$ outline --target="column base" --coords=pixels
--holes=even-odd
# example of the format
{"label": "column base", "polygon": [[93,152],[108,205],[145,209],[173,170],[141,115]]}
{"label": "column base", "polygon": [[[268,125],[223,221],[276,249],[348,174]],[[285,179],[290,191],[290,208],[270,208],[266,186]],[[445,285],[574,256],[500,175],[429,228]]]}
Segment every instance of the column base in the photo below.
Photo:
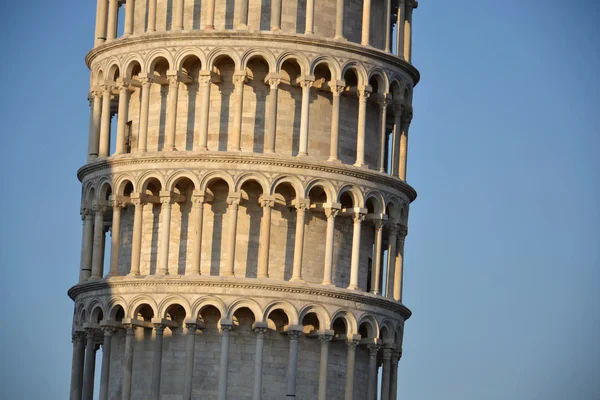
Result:
{"label": "column base", "polygon": [[322,286],[331,287],[335,287],[335,285],[331,282],[322,282],[321,284]]}
{"label": "column base", "polygon": [[328,162],[341,163],[341,160],[338,158],[334,158],[330,157],[328,160]]}
{"label": "column base", "polygon": [[304,157],[308,156],[308,153],[306,152],[299,152],[297,155],[297,157]]}
{"label": "column base", "polygon": [[305,281],[301,278],[295,277],[293,277],[288,281],[298,283],[302,283]]}
{"label": "column base", "polygon": [[215,29],[214,26],[215,25],[206,25],[204,28],[204,30],[213,30]]}
{"label": "column base", "polygon": [[355,167],[364,168],[368,168],[368,165],[366,163],[362,162],[357,162],[353,164]]}
{"label": "column base", "polygon": [[348,290],[363,291],[359,286],[355,285],[349,285],[347,288]]}

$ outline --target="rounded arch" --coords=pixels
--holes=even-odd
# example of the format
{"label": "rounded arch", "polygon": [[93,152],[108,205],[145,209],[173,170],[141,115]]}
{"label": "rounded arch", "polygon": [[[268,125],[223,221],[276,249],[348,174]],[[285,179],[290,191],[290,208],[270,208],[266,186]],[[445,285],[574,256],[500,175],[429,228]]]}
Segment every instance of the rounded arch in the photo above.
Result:
{"label": "rounded arch", "polygon": [[350,311],[344,310],[339,310],[331,317],[331,327],[328,329],[334,329],[334,325],[337,319],[342,319],[346,326],[346,334],[349,335],[356,334],[358,333],[356,317]]}
{"label": "rounded arch", "polygon": [[357,61],[352,60],[347,62],[342,66],[341,72],[341,79],[344,79],[345,74],[352,69],[356,73],[358,80],[358,86],[364,86],[368,83],[367,77],[366,70],[363,64]]}
{"label": "rounded arch", "polygon": [[370,199],[374,207],[374,211],[368,210],[371,212],[378,214],[383,214],[385,210],[385,201],[382,194],[376,190],[370,190],[365,197],[365,205],[368,205]]}
{"label": "rounded arch", "polygon": [[131,185],[131,192],[135,192],[136,187],[134,178],[128,174],[122,174],[116,178],[114,186],[116,189],[115,194],[123,196],[124,195],[128,195],[127,191],[128,189],[128,185]]}
{"label": "rounded arch", "polygon": [[390,82],[389,91],[389,92],[392,96],[392,100],[397,103],[402,101],[403,100],[404,92],[404,83],[401,78],[397,77],[399,76],[394,76]]}
{"label": "rounded arch", "polygon": [[341,204],[341,198],[343,194],[348,193],[352,197],[353,201],[353,207],[363,208],[365,203],[364,204],[364,199],[363,194],[360,189],[356,186],[351,184],[347,184],[340,189],[337,195],[336,201]]}
{"label": "rounded arch", "polygon": [[393,343],[395,338],[394,335],[395,330],[393,321],[390,320],[386,318],[381,322],[380,323],[380,337],[383,342],[387,344]]}
{"label": "rounded arch", "polygon": [[87,322],[87,312],[83,302],[80,302],[76,304],[75,309],[75,319],[74,324],[77,326],[81,326],[86,320]]}
{"label": "rounded arch", "polygon": [[221,299],[213,296],[206,296],[200,298],[193,303],[191,309],[191,316],[197,318],[202,310],[206,307],[211,306],[215,307],[219,311],[222,319],[227,313],[227,308]]}
{"label": "rounded arch", "polygon": [[260,321],[263,314],[261,308],[257,302],[251,299],[237,299],[230,304],[227,311],[226,315],[226,319],[232,319],[236,311],[242,308],[247,308],[253,313],[255,321]]}
{"label": "rounded arch", "polygon": [[83,192],[83,200],[84,204],[88,207],[92,207],[92,205],[95,200],[95,195],[96,191],[95,186],[92,182],[87,182],[84,187]]}
{"label": "rounded arch", "polygon": [[399,200],[395,197],[391,197],[388,201],[386,205],[386,209],[385,213],[388,215],[388,219],[392,222],[398,222],[400,217],[400,207]]}
{"label": "rounded arch", "polygon": [[[359,318],[358,322],[359,332],[363,338],[371,338],[375,339],[379,338],[379,331],[380,333],[379,325],[375,317],[368,313],[365,313]],[[366,336],[360,333],[363,326],[367,327],[366,328]]]}
{"label": "rounded arch", "polygon": [[199,187],[201,191],[206,191],[211,183],[217,180],[223,180],[228,186],[231,193],[235,187],[234,181],[231,175],[223,171],[211,171],[203,177],[200,181]]}
{"label": "rounded arch", "polygon": [[93,86],[97,87],[103,84],[104,82],[105,76],[103,68],[99,67],[98,66],[92,76]]}
{"label": "rounded arch", "polygon": [[151,309],[154,316],[158,315],[157,311],[158,311],[157,305],[151,297],[145,295],[141,295],[135,297],[130,303],[129,309],[127,311],[127,316],[133,319],[137,319],[137,315],[138,311],[143,307],[141,306],[147,306]]}
{"label": "rounded arch", "polygon": [[370,83],[372,79],[376,79],[378,84],[377,90],[376,94],[383,95],[389,93],[389,79],[387,74],[382,68],[378,67],[374,67],[369,71],[368,76],[368,80]]}
{"label": "rounded arch", "polygon": [[316,178],[310,181],[309,181],[304,192],[304,197],[309,199],[309,194],[313,188],[321,186],[327,197],[327,202],[332,202],[336,199],[335,188],[332,183],[326,180],[320,178]]}
{"label": "rounded arch", "polygon": [[299,178],[291,175],[282,175],[275,178],[272,183],[270,187],[269,194],[274,195],[277,188],[280,184],[287,183],[292,186],[295,191],[296,197],[300,197],[305,191],[302,183]]}
{"label": "rounded arch", "polygon": [[148,184],[154,180],[159,182],[161,188],[165,188],[165,179],[163,175],[156,171],[149,171],[141,175],[138,179],[138,184],[134,186],[138,188],[140,193],[144,193],[148,188]]}
{"label": "rounded arch", "polygon": [[203,67],[207,65],[207,61],[205,53],[201,49],[194,47],[184,47],[177,52],[174,57],[174,65],[176,70],[182,70],[185,63],[190,57],[195,57],[200,61],[200,65]]}
{"label": "rounded arch", "polygon": [[111,58],[108,62],[105,70],[107,71],[105,78],[107,80],[111,82],[116,82],[118,78],[122,77],[121,70],[121,69],[119,61],[115,58]]}
{"label": "rounded arch", "polygon": [[173,59],[172,54],[164,49],[160,48],[159,49],[155,49],[148,53],[146,57],[145,68],[145,73],[153,73],[157,62],[162,59],[166,60],[167,64],[167,69],[172,69],[174,63]]}
{"label": "rounded arch", "polygon": [[267,322],[269,316],[273,311],[278,310],[282,310],[286,315],[288,319],[288,323],[291,325],[298,325],[298,313],[295,307],[291,304],[285,301],[281,301],[277,300],[270,303],[265,309],[262,316],[262,322]]}
{"label": "rounded arch", "polygon": [[331,325],[331,319],[328,312],[323,306],[316,304],[311,304],[303,307],[299,313],[299,320],[301,324],[304,318],[304,317],[310,313],[314,313],[317,317],[319,321],[320,329],[328,329]]}
{"label": "rounded arch", "polygon": [[182,307],[185,311],[185,317],[187,318],[191,316],[191,308],[189,303],[186,299],[181,296],[175,295],[171,295],[162,300],[158,305],[158,311],[159,311],[157,315],[161,318],[166,318],[166,314],[169,308],[174,305],[178,305]]}
{"label": "rounded arch", "polygon": [[286,51],[279,55],[276,61],[276,68],[275,72],[279,73],[281,72],[281,68],[284,63],[289,60],[293,60],[299,65],[300,69],[300,75],[302,76],[307,75],[307,71],[309,70],[309,63],[307,58],[303,54],[292,51]]}
{"label": "rounded arch", "polygon": [[167,179],[165,186],[165,190],[169,191],[173,191],[178,182],[182,180],[182,179],[186,179],[190,180],[193,184],[195,191],[200,187],[200,182],[198,178],[192,171],[188,170],[178,170],[171,174]]}
{"label": "rounded arch", "polygon": [[[126,310],[128,309],[127,304],[125,300],[119,296],[120,297],[114,297],[110,299],[106,307],[107,311],[106,318],[112,321],[118,321],[118,317],[125,317]],[[118,315],[121,314],[123,315]]]}
{"label": "rounded arch", "polygon": [[99,299],[94,299],[89,305],[86,309],[90,310],[88,317],[88,322],[90,323],[97,324],[105,318],[105,308]]}
{"label": "rounded arch", "polygon": [[316,58],[310,63],[309,70],[309,75],[313,75],[317,67],[324,64],[328,67],[331,74],[332,79],[341,80],[342,78],[340,70],[340,66],[336,59],[327,55],[323,55]]}
{"label": "rounded arch", "polygon": [[269,191],[269,183],[267,179],[264,175],[257,173],[253,172],[249,172],[241,175],[236,179],[233,187],[235,192],[240,192],[242,187],[245,183],[253,181],[259,184],[262,188],[263,194],[267,194]]}
{"label": "rounded arch", "polygon": [[269,68],[269,72],[275,72],[276,66],[276,62],[275,57],[272,52],[268,50],[260,49],[250,49],[241,55],[240,69],[245,71],[248,66],[248,62],[256,57],[265,61]]}
{"label": "rounded arch", "polygon": [[235,70],[239,70],[241,63],[240,58],[238,53],[230,49],[224,48],[216,48],[207,54],[207,70],[212,71],[221,59],[225,58],[229,58],[233,61],[235,66]]}
{"label": "rounded arch", "polygon": [[109,196],[113,193],[112,183],[108,177],[104,177],[99,181],[97,185],[98,189],[96,192],[96,201],[98,202],[107,201]]}
{"label": "rounded arch", "polygon": [[134,73],[139,73],[143,71],[144,61],[140,55],[136,53],[132,53],[127,56],[122,62],[123,68],[122,67],[123,76],[130,79],[134,77]]}

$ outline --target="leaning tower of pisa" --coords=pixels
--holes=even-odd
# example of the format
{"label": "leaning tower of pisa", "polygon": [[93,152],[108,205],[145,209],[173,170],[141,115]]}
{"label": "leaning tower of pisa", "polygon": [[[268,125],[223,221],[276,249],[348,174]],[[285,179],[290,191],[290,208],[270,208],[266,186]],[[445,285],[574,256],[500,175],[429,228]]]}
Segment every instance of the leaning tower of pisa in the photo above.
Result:
{"label": "leaning tower of pisa", "polygon": [[79,282],[68,291],[74,303],[71,399],[161,399],[317,399],[396,400],[398,363],[401,356],[404,324],[411,314],[402,302],[403,255],[409,205],[417,194],[406,182],[407,140],[412,114],[412,92],[420,76],[411,63],[412,0],[97,0],[94,48],[85,57],[91,72],[89,100],[91,110],[87,163],[77,171],[82,185],[81,211],[83,226]]}

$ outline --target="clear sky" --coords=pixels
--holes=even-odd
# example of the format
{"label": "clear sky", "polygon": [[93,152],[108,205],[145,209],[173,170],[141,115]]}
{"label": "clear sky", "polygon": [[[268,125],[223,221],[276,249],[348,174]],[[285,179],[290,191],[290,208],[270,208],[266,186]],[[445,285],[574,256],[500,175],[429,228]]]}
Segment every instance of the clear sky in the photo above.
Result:
{"label": "clear sky", "polygon": [[[519,1],[474,0],[469,2],[422,0],[414,15],[413,62],[423,75],[414,97],[414,117],[410,134],[408,179],[420,194],[411,209],[405,268],[405,302],[415,314],[407,323],[403,356],[399,369],[399,400],[600,400],[600,214],[598,206],[600,182],[600,80],[600,4],[596,1],[523,0]],[[7,399],[65,399],[68,395],[72,351],[70,332],[73,307],[65,292],[77,281],[81,238],[80,189],[75,171],[85,162],[89,117],[87,98],[89,74],[83,60],[93,41],[95,1],[33,1],[4,3],[0,15],[1,94],[0,99],[1,134],[0,163],[5,194],[0,197],[0,296],[5,327],[0,334],[0,394]]]}

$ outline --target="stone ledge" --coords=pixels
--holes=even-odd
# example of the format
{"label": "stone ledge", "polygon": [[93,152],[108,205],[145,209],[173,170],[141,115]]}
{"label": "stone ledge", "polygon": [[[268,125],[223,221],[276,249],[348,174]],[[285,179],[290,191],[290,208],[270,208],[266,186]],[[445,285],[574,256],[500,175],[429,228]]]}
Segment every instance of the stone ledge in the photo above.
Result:
{"label": "stone ledge", "polygon": [[363,292],[322,285],[305,283],[300,285],[288,282],[229,277],[211,276],[200,277],[176,275],[168,277],[143,276],[138,278],[117,277],[78,284],[68,290],[69,297],[74,301],[80,295],[86,292],[114,288],[149,286],[173,286],[216,287],[242,289],[255,289],[276,292],[283,292],[334,298],[379,307],[400,314],[406,321],[413,314],[407,307],[402,304],[384,297]]}

